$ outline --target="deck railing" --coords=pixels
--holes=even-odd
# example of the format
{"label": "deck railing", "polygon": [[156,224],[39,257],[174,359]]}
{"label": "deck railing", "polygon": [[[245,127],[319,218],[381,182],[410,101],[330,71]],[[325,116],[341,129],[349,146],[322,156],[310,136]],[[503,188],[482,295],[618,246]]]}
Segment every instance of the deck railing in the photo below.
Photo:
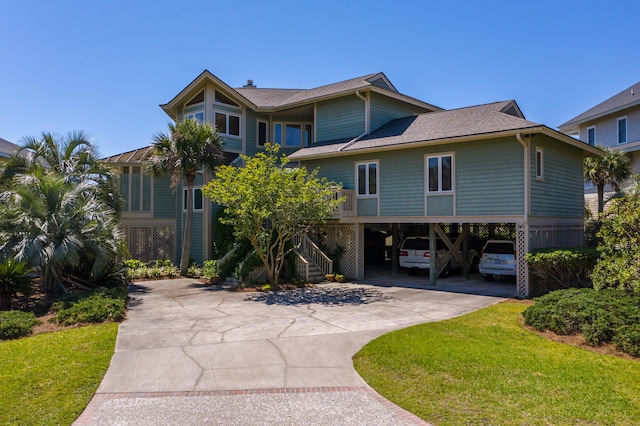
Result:
{"label": "deck railing", "polygon": [[310,239],[305,235],[293,237],[293,244],[297,247],[296,251],[299,255],[296,261],[299,276],[304,276],[308,278],[309,268],[309,263],[307,259],[319,267],[325,274],[329,274],[333,273],[333,261]]}
{"label": "deck railing", "polygon": [[335,200],[345,196],[345,201],[341,203],[333,213],[334,218],[347,217],[352,217],[357,215],[357,211],[356,194],[355,190],[341,189],[335,192],[334,196]]}

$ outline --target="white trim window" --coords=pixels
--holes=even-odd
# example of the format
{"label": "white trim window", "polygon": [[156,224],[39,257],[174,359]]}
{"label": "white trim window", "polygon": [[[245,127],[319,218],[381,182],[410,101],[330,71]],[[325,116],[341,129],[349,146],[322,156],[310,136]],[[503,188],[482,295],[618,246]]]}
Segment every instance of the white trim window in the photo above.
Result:
{"label": "white trim window", "polygon": [[619,144],[623,144],[627,143],[627,116],[625,116],[617,118],[617,143]]}
{"label": "white trim window", "polygon": [[592,146],[596,146],[596,127],[595,125],[586,128],[587,136],[587,143]]}
{"label": "white trim window", "polygon": [[[204,202],[202,193],[201,186],[194,186],[193,191],[193,211],[196,212],[203,211],[203,206]],[[187,212],[187,188],[183,188],[183,212]]]}
{"label": "white trim window", "polygon": [[256,128],[256,145],[259,147],[263,147],[269,140],[269,125],[268,121],[259,119],[258,118]]}
{"label": "white trim window", "polygon": [[543,180],[544,178],[544,153],[543,148],[536,147],[536,165],[535,163],[536,170],[536,179],[539,180]]}
{"label": "white trim window", "polygon": [[453,193],[454,185],[454,157],[453,152],[439,155],[425,156],[426,180],[426,186],[427,194],[448,193]]}
{"label": "white trim window", "polygon": [[376,161],[363,162],[359,162],[355,164],[357,196],[361,198],[368,197],[377,197],[379,192],[378,190],[379,186],[379,161],[375,160]]}
{"label": "white trim window", "polygon": [[152,179],[150,175],[144,173],[142,166],[122,166],[120,169],[120,191],[125,199],[125,205],[123,209],[124,212],[151,212],[152,204],[151,196],[152,192]]}
{"label": "white trim window", "polygon": [[204,122],[204,111],[197,111],[195,112],[188,113],[183,115],[185,120],[190,119],[194,119],[200,123],[200,124]]}
{"label": "white trim window", "polygon": [[214,111],[214,117],[215,127],[220,135],[225,136],[240,137],[241,133],[241,115],[218,111]]}
{"label": "white trim window", "polygon": [[273,142],[285,147],[295,147],[308,146],[313,143],[313,125],[310,123],[295,123],[280,122],[274,123],[273,134]]}

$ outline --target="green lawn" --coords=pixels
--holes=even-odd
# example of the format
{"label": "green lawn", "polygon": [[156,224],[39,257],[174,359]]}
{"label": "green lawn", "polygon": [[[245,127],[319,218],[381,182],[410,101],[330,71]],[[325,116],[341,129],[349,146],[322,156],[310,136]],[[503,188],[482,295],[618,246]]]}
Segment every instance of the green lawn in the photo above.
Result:
{"label": "green lawn", "polygon": [[600,354],[547,340],[521,327],[517,319],[527,305],[516,303],[501,303],[462,317],[443,322],[424,324],[387,334],[366,345],[354,358],[355,368],[367,382],[386,398],[429,422],[439,425],[577,425],[640,425],[640,362]]}
{"label": "green lawn", "polygon": [[117,322],[99,325],[89,326],[38,335],[0,343],[0,424],[33,425],[47,425],[70,424],[79,416],[90,400],[97,388],[108,366],[114,350],[118,326]]}

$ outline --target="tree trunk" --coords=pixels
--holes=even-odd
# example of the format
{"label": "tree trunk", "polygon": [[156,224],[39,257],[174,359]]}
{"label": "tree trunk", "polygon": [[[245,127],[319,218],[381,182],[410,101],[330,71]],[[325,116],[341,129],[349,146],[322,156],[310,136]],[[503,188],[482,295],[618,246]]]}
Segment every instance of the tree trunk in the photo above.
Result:
{"label": "tree trunk", "polygon": [[12,296],[10,292],[0,292],[0,311],[6,311],[11,310],[11,308]]}
{"label": "tree trunk", "polygon": [[189,265],[192,231],[193,201],[193,188],[195,181],[195,177],[187,177],[187,208],[186,217],[183,229],[183,237],[180,266],[180,273],[183,277],[187,275]]}
{"label": "tree trunk", "polygon": [[599,216],[602,212],[603,214],[604,204],[604,186],[603,184],[599,184],[597,185],[598,205],[598,214]]}

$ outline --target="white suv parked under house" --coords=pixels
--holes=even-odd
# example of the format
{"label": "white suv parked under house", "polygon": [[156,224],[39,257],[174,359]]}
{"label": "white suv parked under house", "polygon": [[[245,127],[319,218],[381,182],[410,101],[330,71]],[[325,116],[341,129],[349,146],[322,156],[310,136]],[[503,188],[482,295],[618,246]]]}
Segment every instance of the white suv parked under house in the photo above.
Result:
{"label": "white suv parked under house", "polygon": [[[399,266],[408,269],[408,275],[415,275],[419,270],[430,270],[431,257],[429,246],[429,238],[417,236],[415,237],[407,237],[403,242],[399,251]],[[441,274],[441,277],[449,277],[451,270],[458,270],[463,269],[463,266],[456,256],[453,256]],[[441,238],[436,238],[436,245],[437,255],[439,259],[443,259],[449,251],[447,246]],[[476,272],[478,265],[478,254],[476,250],[469,249],[468,254],[468,259],[471,265],[471,272]],[[462,250],[457,252],[462,256]]]}
{"label": "white suv parked under house", "polygon": [[508,240],[488,240],[480,254],[480,261],[479,270],[482,275],[488,281],[493,281],[496,276],[516,276],[516,251],[515,242]]}

